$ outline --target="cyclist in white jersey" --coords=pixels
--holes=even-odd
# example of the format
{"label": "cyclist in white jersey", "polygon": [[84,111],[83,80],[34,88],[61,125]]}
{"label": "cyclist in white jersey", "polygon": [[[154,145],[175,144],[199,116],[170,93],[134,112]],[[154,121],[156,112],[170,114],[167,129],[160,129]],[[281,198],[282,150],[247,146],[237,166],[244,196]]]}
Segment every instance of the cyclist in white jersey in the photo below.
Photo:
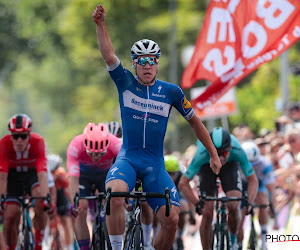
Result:
{"label": "cyclist in white jersey", "polygon": [[[272,204],[272,194],[275,188],[275,176],[272,164],[270,160],[261,154],[259,149],[255,142],[251,141],[246,141],[241,145],[245,152],[249,161],[252,165],[256,174],[259,184],[257,195],[255,199],[254,203],[260,205]],[[259,207],[259,221],[261,228],[262,250],[266,250],[266,242],[265,240],[267,232],[267,225],[269,217],[268,208],[266,207]],[[240,225],[238,236],[239,248],[241,249],[242,245],[243,235],[243,225],[245,214],[242,213],[242,219]]]}
{"label": "cyclist in white jersey", "polygon": [[[133,45],[131,52],[133,69],[134,67],[137,78],[128,70],[123,68],[115,53],[105,25],[106,12],[102,5],[98,5],[92,14],[96,26],[99,49],[107,65],[108,70],[118,89],[123,131],[123,145],[115,163],[110,170],[106,179],[106,187],[111,187],[113,191],[131,191],[134,187],[137,178],[141,178],[144,192],[164,192],[165,187],[170,187],[172,200],[172,210],[169,217],[165,217],[165,204],[163,199],[148,199],[147,201],[152,208],[156,212],[161,225],[161,229],[156,238],[154,245],[155,249],[170,249],[175,236],[176,229],[178,222],[179,207],[178,194],[173,181],[165,170],[163,154],[163,143],[170,111],[173,105],[190,124],[197,136],[203,143],[211,155],[210,167],[218,173],[221,167],[220,159],[206,129],[178,86],[170,83],[161,81],[156,79],[160,50],[158,44],[148,39],[139,41]],[[121,249],[122,243],[122,236],[125,226],[123,206],[123,200],[119,198],[112,198],[111,203],[111,215],[107,217],[107,224],[113,249]]]}

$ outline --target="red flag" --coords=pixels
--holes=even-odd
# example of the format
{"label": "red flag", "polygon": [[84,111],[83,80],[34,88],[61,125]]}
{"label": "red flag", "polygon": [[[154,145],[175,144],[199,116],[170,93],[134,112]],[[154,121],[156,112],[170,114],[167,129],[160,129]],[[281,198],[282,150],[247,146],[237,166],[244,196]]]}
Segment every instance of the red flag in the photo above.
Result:
{"label": "red flag", "polygon": [[263,64],[274,59],[300,39],[300,0],[241,0],[229,1],[211,0],[208,6],[202,28],[195,46],[195,50],[190,62],[183,73],[182,80],[182,88],[191,88],[198,79],[205,79],[213,83],[197,98],[191,101],[193,105],[197,104],[198,109],[202,109],[218,99],[227,91],[238,83],[243,78]]}

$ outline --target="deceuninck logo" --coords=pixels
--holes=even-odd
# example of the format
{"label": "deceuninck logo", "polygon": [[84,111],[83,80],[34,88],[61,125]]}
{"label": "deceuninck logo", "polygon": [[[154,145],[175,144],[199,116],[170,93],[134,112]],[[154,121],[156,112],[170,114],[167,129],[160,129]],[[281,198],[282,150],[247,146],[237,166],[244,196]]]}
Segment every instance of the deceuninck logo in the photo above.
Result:
{"label": "deceuninck logo", "polygon": [[289,234],[273,235],[267,234],[265,239],[267,243],[272,243],[289,242],[293,241],[297,242],[298,241],[300,247],[300,236],[296,234]]}

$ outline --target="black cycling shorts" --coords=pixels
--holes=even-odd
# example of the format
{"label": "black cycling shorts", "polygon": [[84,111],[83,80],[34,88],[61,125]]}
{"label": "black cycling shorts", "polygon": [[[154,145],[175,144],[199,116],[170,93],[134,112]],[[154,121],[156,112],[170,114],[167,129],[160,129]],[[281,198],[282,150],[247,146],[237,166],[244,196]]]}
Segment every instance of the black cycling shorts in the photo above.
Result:
{"label": "black cycling shorts", "polygon": [[108,171],[93,173],[95,172],[88,173],[84,173],[80,172],[79,182],[80,196],[90,196],[92,193],[92,185],[95,185],[96,189],[100,192],[105,192],[105,184],[106,176],[109,170],[106,170]]}
{"label": "black cycling shorts", "polygon": [[8,200],[12,200],[14,199],[9,199],[9,197],[17,197],[27,195],[31,195],[31,190],[39,184],[36,169],[30,169],[26,172],[18,172],[14,169],[9,169],[7,181],[7,196]]}
{"label": "black cycling shorts", "polygon": [[67,198],[65,194],[64,188],[61,188],[57,189],[57,200],[56,202],[57,214],[61,216],[68,215],[69,215],[69,204]]}
{"label": "black cycling shorts", "polygon": [[206,192],[207,195],[211,196],[215,196],[216,194],[216,180],[218,176],[220,178],[223,191],[226,193],[229,191],[234,190],[242,191],[242,183],[241,176],[239,170],[239,163],[235,161],[231,161],[223,165],[218,175],[215,174],[210,167],[210,164],[207,164],[203,165],[199,172],[200,190],[202,192]]}

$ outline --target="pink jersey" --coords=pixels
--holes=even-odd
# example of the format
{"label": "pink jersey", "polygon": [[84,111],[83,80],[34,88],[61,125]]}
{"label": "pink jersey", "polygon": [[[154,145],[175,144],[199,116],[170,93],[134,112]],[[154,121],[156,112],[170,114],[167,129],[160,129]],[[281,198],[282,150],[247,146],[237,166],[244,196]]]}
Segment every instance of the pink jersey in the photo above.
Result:
{"label": "pink jersey", "polygon": [[109,134],[110,143],[106,154],[97,162],[93,162],[90,156],[86,152],[85,147],[83,143],[83,136],[82,134],[75,137],[71,142],[68,147],[67,154],[67,160],[68,176],[75,176],[79,177],[81,172],[86,172],[95,171],[95,172],[108,170],[112,165],[114,160],[117,156],[122,146],[122,142],[118,138],[111,134]]}

